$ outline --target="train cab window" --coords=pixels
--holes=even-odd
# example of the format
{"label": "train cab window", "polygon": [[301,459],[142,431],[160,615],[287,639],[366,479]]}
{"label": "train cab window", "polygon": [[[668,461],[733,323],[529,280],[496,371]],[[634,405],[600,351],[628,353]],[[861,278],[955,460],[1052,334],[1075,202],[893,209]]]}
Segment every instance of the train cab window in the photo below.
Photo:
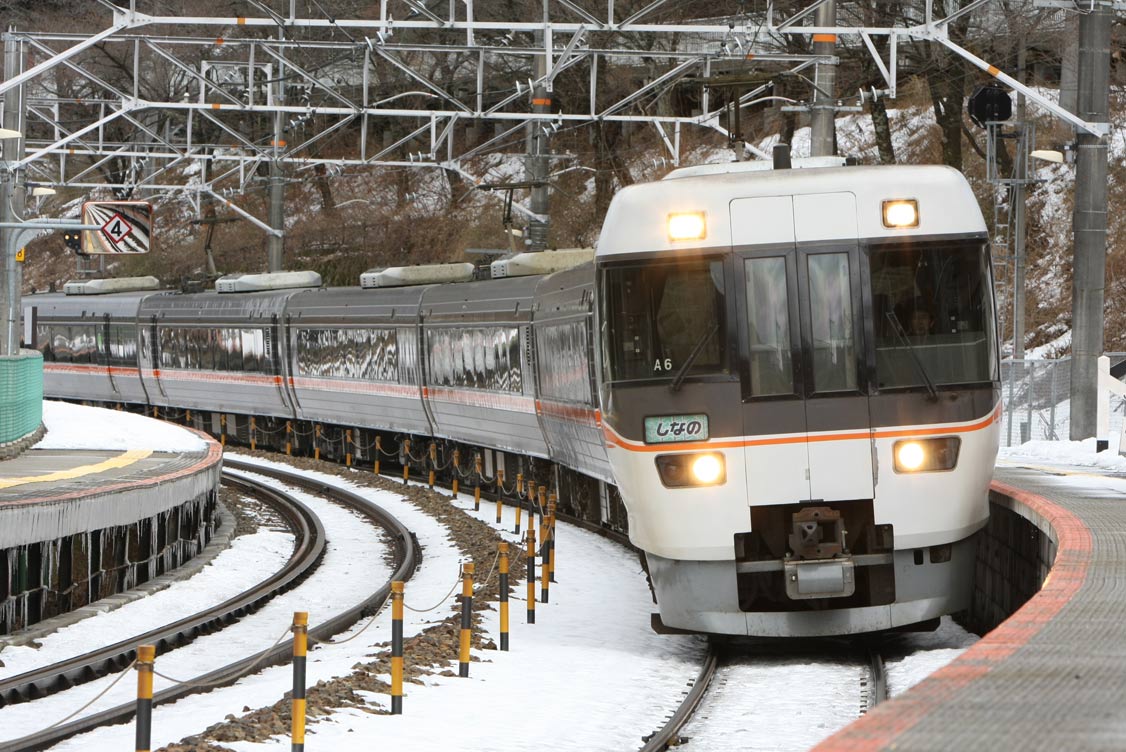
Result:
{"label": "train cab window", "polygon": [[809,298],[810,304],[810,326],[812,337],[812,366],[814,392],[832,392],[857,390],[857,355],[848,256],[845,252],[808,255]]}
{"label": "train cab window", "polygon": [[994,311],[988,253],[983,241],[938,241],[874,248],[869,252],[874,322],[877,383],[880,389],[911,388],[939,385],[991,382],[998,379],[993,315]]}
{"label": "train cab window", "polygon": [[786,267],[785,257],[772,257],[745,260],[745,279],[747,294],[750,355],[750,385],[752,397],[792,394],[794,390],[793,367]]}
{"label": "train cab window", "polygon": [[605,270],[602,282],[605,360],[611,380],[673,379],[687,363],[686,375],[693,376],[728,372],[723,264],[718,260],[695,259],[682,262],[612,267]]}

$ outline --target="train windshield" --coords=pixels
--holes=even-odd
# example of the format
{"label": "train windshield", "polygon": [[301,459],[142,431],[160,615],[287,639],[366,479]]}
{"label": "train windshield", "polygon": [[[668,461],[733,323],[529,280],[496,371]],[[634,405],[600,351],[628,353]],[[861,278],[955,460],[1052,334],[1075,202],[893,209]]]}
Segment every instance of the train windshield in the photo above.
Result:
{"label": "train windshield", "polygon": [[880,389],[889,389],[927,386],[928,379],[934,385],[968,384],[995,381],[998,377],[993,301],[988,249],[983,241],[947,241],[872,248],[870,255],[872,297],[873,301],[877,381]]}
{"label": "train windshield", "polygon": [[724,277],[722,260],[693,259],[667,263],[651,263],[610,267],[604,270],[602,282],[604,341],[604,359],[610,380],[672,379],[685,368],[684,375],[694,376],[727,372],[728,356],[726,350]]}

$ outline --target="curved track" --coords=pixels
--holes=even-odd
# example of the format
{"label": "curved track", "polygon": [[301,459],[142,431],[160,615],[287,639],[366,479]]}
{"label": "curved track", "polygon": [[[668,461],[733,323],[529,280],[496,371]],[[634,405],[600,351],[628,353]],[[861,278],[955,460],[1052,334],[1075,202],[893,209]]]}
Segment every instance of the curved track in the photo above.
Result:
{"label": "curved track", "polygon": [[[180,622],[53,666],[18,676],[0,686],[14,701],[36,698],[129,666],[138,644],[156,644],[158,655],[214,630],[250,611],[307,576],[322,558],[326,542],[324,531],[315,515],[296,499],[254,480],[225,474],[225,479],[266,498],[288,519],[294,515],[303,519],[296,552],[285,569],[240,596]],[[358,604],[307,630],[310,638],[324,640],[344,630],[362,618],[375,613],[389,597],[391,580],[409,580],[418,562],[418,547],[410,531],[391,514],[357,494],[285,471],[225,460],[226,467],[268,476],[324,496],[356,512],[387,531],[393,541],[396,568],[389,580]],[[154,706],[204,690],[193,685],[203,685],[207,690],[235,682],[254,667],[262,668],[289,661],[292,648],[285,642],[194,678],[190,684],[181,684],[155,693]],[[45,731],[0,744],[0,752],[43,749],[62,740],[103,725],[128,721],[135,713],[135,703],[128,703],[71,721]],[[303,565],[296,569],[289,565],[299,558]]]}

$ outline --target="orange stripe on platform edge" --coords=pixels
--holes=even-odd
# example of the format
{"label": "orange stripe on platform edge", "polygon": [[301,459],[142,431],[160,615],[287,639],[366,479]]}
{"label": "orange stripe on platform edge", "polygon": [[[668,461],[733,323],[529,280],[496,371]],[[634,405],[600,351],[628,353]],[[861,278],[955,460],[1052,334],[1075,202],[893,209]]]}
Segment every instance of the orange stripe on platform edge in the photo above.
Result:
{"label": "orange stripe on platform edge", "polygon": [[833,34],[813,34],[813,42],[821,42],[836,43],[837,39],[837,35]]}
{"label": "orange stripe on platform edge", "polygon": [[1027,506],[1047,520],[1056,533],[1059,543],[1056,560],[1041,590],[1007,620],[976,643],[958,658],[901,696],[880,705],[815,748],[816,752],[861,751],[881,749],[895,745],[898,739],[928,715],[972,688],[972,683],[983,677],[1027,643],[1067,605],[1083,584],[1091,557],[1092,543],[1090,529],[1072,512],[1040,496],[994,480],[991,489]]}

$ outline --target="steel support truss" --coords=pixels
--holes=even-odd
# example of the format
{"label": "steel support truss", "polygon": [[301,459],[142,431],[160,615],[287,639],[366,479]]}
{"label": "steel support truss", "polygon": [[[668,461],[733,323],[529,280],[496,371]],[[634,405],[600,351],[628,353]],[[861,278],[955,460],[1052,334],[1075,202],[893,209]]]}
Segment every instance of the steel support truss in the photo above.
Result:
{"label": "steel support truss", "polygon": [[[9,32],[20,48],[21,71],[0,84],[0,94],[22,90],[26,139],[23,153],[1,165],[46,185],[187,191],[217,198],[269,232],[277,232],[230,202],[266,165],[283,165],[293,176],[308,169],[407,166],[447,170],[480,185],[472,159],[509,148],[520,153],[527,128],[542,128],[548,135],[562,128],[612,120],[654,126],[673,163],[679,163],[681,129],[688,125],[726,132],[705,88],[698,116],[674,115],[661,103],[674,87],[718,71],[763,66],[780,73],[838,63],[835,56],[783,53],[785,37],[823,35],[848,39],[869,52],[887,85],[884,95],[896,96],[898,44],[905,40],[928,40],[946,47],[1085,133],[1106,134],[1107,123],[1088,123],[949,40],[947,26],[991,0],[976,0],[948,17],[936,17],[928,0],[922,24],[900,27],[810,26],[821,0],[800,3],[769,2],[756,14],[697,20],[676,20],[676,0],[633,3],[625,13],[611,0],[545,0],[530,18],[501,18],[486,0],[378,0],[369,19],[329,17],[330,0],[313,3],[322,16],[299,17],[297,0],[245,0],[247,15],[230,17],[159,16],[99,0],[111,23],[99,33]],[[555,93],[565,72],[568,88],[580,80],[590,90],[579,108],[572,90],[567,109],[534,107],[533,91]],[[496,132],[472,141],[455,137],[459,126],[490,124]],[[608,84],[598,70],[610,64],[635,72],[630,81]],[[286,122],[284,138],[274,126],[253,134],[246,121],[269,116]],[[768,99],[769,82],[739,95],[741,107]],[[108,81],[100,55],[112,55],[117,75]],[[116,179],[106,179],[103,166],[127,164]],[[885,60],[872,38],[889,36]],[[532,77],[536,59],[546,59],[545,75]]]}

